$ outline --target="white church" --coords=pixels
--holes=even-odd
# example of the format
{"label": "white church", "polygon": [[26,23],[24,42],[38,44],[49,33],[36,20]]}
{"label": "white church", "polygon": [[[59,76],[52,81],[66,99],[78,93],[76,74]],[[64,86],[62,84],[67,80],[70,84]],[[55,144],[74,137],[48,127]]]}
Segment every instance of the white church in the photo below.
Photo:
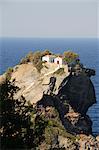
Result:
{"label": "white church", "polygon": [[46,55],[42,57],[42,61],[45,62],[53,63],[59,65],[61,67],[63,67],[61,66],[65,64],[65,63],[62,56],[48,55]]}

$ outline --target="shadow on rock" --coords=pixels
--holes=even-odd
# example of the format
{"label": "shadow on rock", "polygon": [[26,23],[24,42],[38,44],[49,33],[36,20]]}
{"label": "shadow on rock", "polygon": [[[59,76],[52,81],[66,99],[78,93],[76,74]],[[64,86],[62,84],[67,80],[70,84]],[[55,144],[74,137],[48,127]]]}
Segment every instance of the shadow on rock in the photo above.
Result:
{"label": "shadow on rock", "polygon": [[65,102],[67,101],[61,101],[58,97],[54,95],[55,96],[47,95],[43,95],[42,99],[39,102],[38,100],[37,107],[40,108],[45,108],[45,109],[49,107],[52,107],[56,109],[59,114],[59,117],[62,123],[62,124],[69,133],[76,134],[84,133],[85,134],[91,134],[92,132],[92,123],[89,117],[90,116],[84,115],[86,116],[83,116],[79,113],[77,112],[75,113],[71,106],[69,106],[71,105]]}

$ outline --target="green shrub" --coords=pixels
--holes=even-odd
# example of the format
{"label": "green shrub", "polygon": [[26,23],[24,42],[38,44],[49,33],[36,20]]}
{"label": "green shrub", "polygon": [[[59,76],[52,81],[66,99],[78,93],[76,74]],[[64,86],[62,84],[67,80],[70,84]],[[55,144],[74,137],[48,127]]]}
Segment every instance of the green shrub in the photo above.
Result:
{"label": "green shrub", "polygon": [[40,51],[36,51],[35,53],[34,51],[33,57],[33,61],[32,59],[33,63],[33,64],[37,64],[40,60],[41,62],[42,54]]}
{"label": "green shrub", "polygon": [[42,52],[38,51],[36,51],[33,55],[33,61],[32,59],[33,64],[36,68],[39,73],[43,67],[41,57],[42,59]]}
{"label": "green shrub", "polygon": [[26,57],[24,58],[22,58],[20,62],[20,64],[27,64],[29,61]]}
{"label": "green shrub", "polygon": [[32,62],[33,60],[33,52],[31,51],[24,57],[26,58],[22,58],[20,62],[20,64],[27,64],[28,62]]}
{"label": "green shrub", "polygon": [[38,51],[37,51],[33,53],[32,51],[28,53],[25,57],[26,58],[22,58],[20,62],[20,64],[27,64],[29,62],[33,63],[34,67],[36,67],[37,71],[40,72],[43,67],[41,57],[42,59],[42,52]]}
{"label": "green shrub", "polygon": [[34,53],[31,51],[26,55],[27,60],[29,60],[29,62],[32,62],[33,60]]}
{"label": "green shrub", "polygon": [[42,52],[42,56],[49,55],[53,54],[50,52],[51,51],[47,49]]}
{"label": "green shrub", "polygon": [[69,63],[73,61],[80,56],[78,54],[71,51],[65,51],[63,55],[64,57],[64,62],[65,60],[68,64]]}
{"label": "green shrub", "polygon": [[6,79],[9,80],[11,79],[11,75],[13,71],[13,68],[9,67],[6,72]]}

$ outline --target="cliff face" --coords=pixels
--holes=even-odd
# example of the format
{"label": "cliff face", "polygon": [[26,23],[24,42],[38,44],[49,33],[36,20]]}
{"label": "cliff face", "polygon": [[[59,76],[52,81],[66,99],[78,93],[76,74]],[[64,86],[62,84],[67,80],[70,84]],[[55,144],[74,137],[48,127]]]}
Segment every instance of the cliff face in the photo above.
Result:
{"label": "cliff face", "polygon": [[[65,85],[60,87],[62,88],[60,88],[58,93],[59,97],[61,97],[65,96],[68,101],[68,102],[72,107],[75,111],[81,113],[83,115],[87,113],[89,107],[91,107],[95,102],[96,104],[96,99],[94,87],[92,82],[91,81],[90,77],[85,74],[82,73],[80,74],[76,76],[77,75],[72,75],[72,74],[68,76],[68,77],[64,79],[61,85]],[[64,98],[63,99],[64,101]]]}
{"label": "cliff face", "polygon": [[55,75],[57,79],[56,86],[56,91],[57,93],[57,89],[59,85],[62,81],[65,76],[68,75],[67,68],[65,68],[65,72],[61,74],[61,76],[58,74],[57,73],[55,74],[56,71],[58,70],[57,65],[52,65],[48,64],[44,65],[43,70],[42,68],[41,73],[38,73],[36,69],[33,65],[34,64],[21,64],[23,65],[19,65],[15,67],[13,72],[11,76],[11,80],[15,79],[15,83],[20,89],[20,91],[14,96],[17,98],[21,96],[22,95],[24,96],[26,100],[32,102],[30,103],[35,103],[42,98],[43,94],[43,92],[47,90],[50,79],[50,77],[54,75],[54,77]]}

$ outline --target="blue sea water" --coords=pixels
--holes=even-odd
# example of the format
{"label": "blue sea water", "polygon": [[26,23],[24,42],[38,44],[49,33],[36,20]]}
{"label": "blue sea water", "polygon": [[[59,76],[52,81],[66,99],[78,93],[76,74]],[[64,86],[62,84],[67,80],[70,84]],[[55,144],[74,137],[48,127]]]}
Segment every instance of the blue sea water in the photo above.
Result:
{"label": "blue sea water", "polygon": [[70,49],[75,52],[79,54],[81,61],[86,67],[92,68],[96,70],[96,76],[92,77],[92,80],[95,87],[97,100],[97,103],[92,106],[89,110],[88,113],[91,118],[93,122],[93,133],[95,134],[99,134],[99,39],[95,38],[0,38],[0,74],[4,73],[8,67],[11,67],[19,63],[21,58],[25,56],[29,51],[43,50],[48,49],[52,51],[54,53],[62,53],[67,50]]}

